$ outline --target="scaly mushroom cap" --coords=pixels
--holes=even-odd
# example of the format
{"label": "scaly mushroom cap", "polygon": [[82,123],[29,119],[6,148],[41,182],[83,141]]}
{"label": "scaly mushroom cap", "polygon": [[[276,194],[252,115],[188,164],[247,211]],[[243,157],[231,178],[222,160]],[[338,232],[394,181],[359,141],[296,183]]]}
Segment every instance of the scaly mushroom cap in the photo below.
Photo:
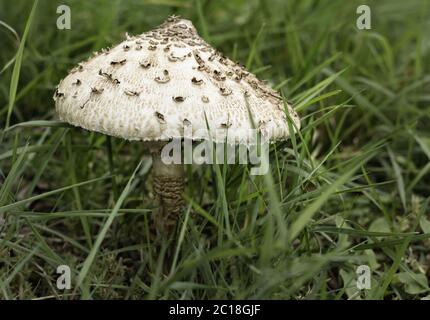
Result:
{"label": "scaly mushroom cap", "polygon": [[[299,129],[300,122],[296,113],[276,92],[259,80],[255,76],[214,49],[201,38],[190,21],[171,16],[167,21],[155,29],[134,37],[130,37],[112,49],[103,50],[73,69],[67,77],[61,81],[54,96],[57,112],[61,120],[86,129],[132,140],[154,141],[167,140],[174,138],[211,139],[216,142],[222,142],[227,137],[229,143],[248,143],[253,128],[257,128],[267,140],[286,139],[289,135],[286,111]],[[251,111],[253,122],[249,116]]]}

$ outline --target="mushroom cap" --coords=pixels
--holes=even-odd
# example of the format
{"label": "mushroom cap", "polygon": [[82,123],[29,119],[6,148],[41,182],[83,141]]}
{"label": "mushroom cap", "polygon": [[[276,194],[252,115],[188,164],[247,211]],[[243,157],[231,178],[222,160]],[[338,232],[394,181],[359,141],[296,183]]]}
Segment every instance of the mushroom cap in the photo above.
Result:
{"label": "mushroom cap", "polygon": [[192,23],[188,20],[170,17],[163,24],[151,31],[127,39],[111,49],[105,49],[79,64],[60,82],[54,95],[56,110],[61,120],[86,129],[130,140],[155,141],[169,140],[173,138],[210,139],[215,142],[243,143],[248,144],[257,129],[266,140],[288,139],[289,131],[286,112],[299,130],[300,121],[295,111],[272,89],[243,67],[229,59],[205,42],[198,34]]}

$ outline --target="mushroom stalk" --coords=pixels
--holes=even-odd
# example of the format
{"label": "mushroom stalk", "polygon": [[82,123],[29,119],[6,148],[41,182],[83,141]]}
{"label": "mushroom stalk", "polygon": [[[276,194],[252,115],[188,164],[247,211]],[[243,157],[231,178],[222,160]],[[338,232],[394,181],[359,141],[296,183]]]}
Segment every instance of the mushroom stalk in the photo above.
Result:
{"label": "mushroom stalk", "polygon": [[183,204],[183,199],[182,195],[184,188],[184,169],[183,164],[166,164],[162,161],[160,151],[158,150],[152,152],[153,168],[153,188],[159,207],[158,213],[155,219],[155,221],[158,232],[172,231],[175,229]]}

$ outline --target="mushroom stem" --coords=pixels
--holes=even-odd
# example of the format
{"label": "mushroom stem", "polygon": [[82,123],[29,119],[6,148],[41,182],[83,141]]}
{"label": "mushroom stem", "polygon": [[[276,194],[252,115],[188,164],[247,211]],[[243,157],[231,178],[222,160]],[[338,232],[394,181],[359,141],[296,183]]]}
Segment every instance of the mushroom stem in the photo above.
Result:
{"label": "mushroom stem", "polygon": [[184,188],[184,169],[183,164],[166,164],[161,160],[160,150],[152,151],[153,167],[153,189],[159,205],[159,210],[155,220],[156,227],[158,233],[169,232],[169,233],[175,229],[177,221],[183,205],[183,199],[182,195]]}

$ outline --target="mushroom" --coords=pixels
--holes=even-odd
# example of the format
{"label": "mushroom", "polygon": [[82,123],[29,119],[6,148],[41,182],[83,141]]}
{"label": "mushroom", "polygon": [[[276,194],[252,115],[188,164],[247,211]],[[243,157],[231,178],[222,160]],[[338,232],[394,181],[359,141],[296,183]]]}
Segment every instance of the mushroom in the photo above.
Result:
{"label": "mushroom", "polygon": [[[57,114],[61,120],[82,128],[129,140],[143,141],[153,155],[153,189],[160,205],[156,224],[159,232],[174,229],[183,205],[184,171],[183,164],[165,164],[161,158],[161,150],[171,139],[210,139],[214,142],[227,142],[237,144],[247,140],[249,131],[258,124],[258,129],[270,140],[287,139],[290,133],[286,113],[298,129],[301,124],[296,113],[278,94],[255,76],[214,49],[200,37],[190,21],[171,16],[167,21],[151,31],[127,39],[109,50],[103,50],[104,54],[94,56],[78,65],[79,73],[72,72],[61,81],[54,97]],[[140,50],[129,50],[138,42]],[[218,136],[217,129],[223,132],[224,136]],[[173,61],[171,57],[184,57]],[[164,39],[155,45],[157,39]]]}

